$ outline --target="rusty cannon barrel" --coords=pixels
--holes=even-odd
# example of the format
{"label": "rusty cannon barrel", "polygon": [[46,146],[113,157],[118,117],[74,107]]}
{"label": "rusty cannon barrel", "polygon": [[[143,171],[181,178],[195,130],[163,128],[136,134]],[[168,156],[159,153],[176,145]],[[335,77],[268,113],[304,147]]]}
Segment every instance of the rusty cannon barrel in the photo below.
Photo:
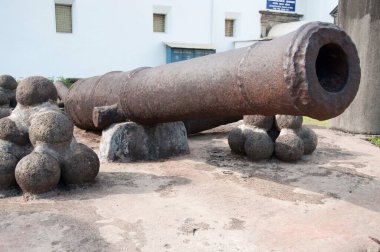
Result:
{"label": "rusty cannon barrel", "polygon": [[143,124],[148,124],[195,119],[239,116],[252,114],[271,115],[280,114],[309,116],[320,120],[334,117],[342,113],[354,99],[358,89],[360,77],[360,70],[358,54],[355,46],[349,36],[339,28],[332,24],[313,22],[304,25],[294,32],[270,41],[260,41],[248,47],[152,68],[141,68],[128,72],[113,72],[100,76],[80,80],[73,85],[65,99],[65,109],[78,127],[85,129],[102,129],[115,122],[130,120]]}

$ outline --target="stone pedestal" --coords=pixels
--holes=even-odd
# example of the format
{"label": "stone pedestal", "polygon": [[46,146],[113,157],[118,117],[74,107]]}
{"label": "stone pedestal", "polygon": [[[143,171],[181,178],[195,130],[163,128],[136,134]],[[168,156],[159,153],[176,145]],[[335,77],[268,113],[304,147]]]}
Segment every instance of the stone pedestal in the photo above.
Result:
{"label": "stone pedestal", "polygon": [[187,135],[185,127],[182,122],[164,123],[148,126],[138,124],[134,122],[126,122],[111,125],[110,127],[103,131],[100,146],[100,160],[103,162],[130,162],[148,160],[155,160],[189,153],[189,148],[187,140]]}

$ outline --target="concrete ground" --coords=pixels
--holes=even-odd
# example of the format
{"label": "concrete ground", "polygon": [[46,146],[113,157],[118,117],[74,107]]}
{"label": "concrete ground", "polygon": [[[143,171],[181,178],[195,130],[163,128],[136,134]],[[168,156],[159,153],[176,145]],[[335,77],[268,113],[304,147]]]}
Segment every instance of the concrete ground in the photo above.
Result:
{"label": "concrete ground", "polygon": [[[124,164],[102,164],[100,173],[95,184],[79,187],[61,187],[53,192],[37,197],[22,197],[19,191],[0,199],[0,251],[202,251],[379,251],[380,245],[380,217],[380,149],[358,137],[323,129],[316,129],[320,143],[315,153],[294,164],[283,163],[275,159],[265,162],[254,163],[247,161],[245,157],[231,154],[226,138],[230,125],[190,137],[191,154],[167,160]],[[76,130],[77,139],[96,149],[100,139],[97,135]]]}

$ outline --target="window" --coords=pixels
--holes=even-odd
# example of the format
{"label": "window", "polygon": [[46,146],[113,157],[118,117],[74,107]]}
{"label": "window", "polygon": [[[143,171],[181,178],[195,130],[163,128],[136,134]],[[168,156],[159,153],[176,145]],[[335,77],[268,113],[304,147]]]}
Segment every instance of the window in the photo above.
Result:
{"label": "window", "polygon": [[153,31],[156,32],[165,32],[165,27],[166,15],[164,14],[158,14],[154,13],[153,16]]}
{"label": "window", "polygon": [[56,27],[56,32],[67,33],[72,33],[72,6],[70,5],[66,5],[56,4],[55,7]]}
{"label": "window", "polygon": [[167,47],[167,63],[171,63],[190,59],[199,57],[204,56],[215,53],[215,49],[199,49],[179,48],[175,48]]}
{"label": "window", "polygon": [[233,37],[234,35],[234,26],[235,20],[231,19],[225,19],[225,37]]}

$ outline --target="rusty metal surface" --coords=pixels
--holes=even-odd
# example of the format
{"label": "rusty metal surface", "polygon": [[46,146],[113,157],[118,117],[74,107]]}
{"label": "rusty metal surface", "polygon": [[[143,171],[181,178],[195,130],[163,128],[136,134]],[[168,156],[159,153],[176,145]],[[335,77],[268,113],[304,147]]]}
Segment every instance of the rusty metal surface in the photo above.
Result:
{"label": "rusty metal surface", "polygon": [[220,117],[240,116],[250,114],[275,115],[275,114],[304,115],[319,119],[328,119],[338,115],[344,111],[356,95],[360,78],[360,68],[356,47],[346,33],[333,24],[314,22],[303,26],[297,31],[270,41],[262,41],[248,47],[152,68],[142,68],[129,72],[113,72],[97,77],[80,80],[70,89],[65,101],[66,110],[77,126],[86,129],[100,129],[93,124],[92,116],[94,108],[116,104],[124,119],[129,119],[143,124]]}
{"label": "rusty metal surface", "polygon": [[115,104],[108,106],[96,107],[93,109],[92,122],[93,122],[95,127],[98,128],[105,128],[114,123],[123,122],[125,121],[125,119],[122,112],[118,110],[117,104]]}
{"label": "rusty metal surface", "polygon": [[59,99],[61,99],[63,102],[64,100],[67,95],[69,90],[68,88],[63,81],[55,81],[54,84],[55,88],[56,87]]}

